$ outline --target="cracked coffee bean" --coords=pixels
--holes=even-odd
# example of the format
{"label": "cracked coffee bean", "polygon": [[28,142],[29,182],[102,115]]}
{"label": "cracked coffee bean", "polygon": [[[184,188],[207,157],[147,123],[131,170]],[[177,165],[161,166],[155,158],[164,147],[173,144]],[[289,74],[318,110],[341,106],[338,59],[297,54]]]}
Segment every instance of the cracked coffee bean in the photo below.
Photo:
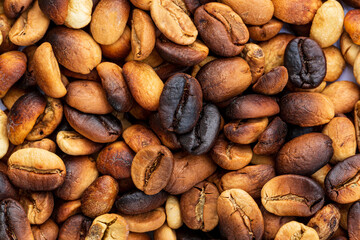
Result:
{"label": "cracked coffee bean", "polygon": [[89,229],[86,239],[90,240],[94,240],[99,239],[104,240],[127,239],[127,238],[129,234],[129,227],[124,218],[119,215],[115,214],[105,214],[96,218],[93,222]]}
{"label": "cracked coffee bean", "polygon": [[170,131],[173,131],[179,134],[183,134],[190,131],[195,125],[199,118],[202,106],[202,92],[200,84],[196,79],[185,73],[180,73],[174,75],[167,80],[160,98],[159,110],[160,120],[164,128]]}
{"label": "cracked coffee bean", "polygon": [[182,218],[184,222],[190,229],[199,230],[206,232],[213,230],[217,226],[218,222],[217,205],[217,200],[219,196],[219,193],[215,185],[209,182],[204,181],[204,182],[199,183],[189,190],[182,195],[180,200],[181,214]]}
{"label": "cracked coffee bean", "polygon": [[218,199],[217,203],[217,207],[219,216],[219,220],[220,230],[224,236],[228,239],[251,239],[258,240],[262,239],[262,237],[264,230],[264,224],[263,217],[260,210],[258,206],[252,197],[246,192],[240,189],[233,189],[222,192]]}
{"label": "cracked coffee bean", "polygon": [[285,53],[284,60],[284,64],[288,71],[289,80],[294,86],[298,88],[309,89],[318,87],[322,82],[325,77],[326,73],[326,61],[325,56],[320,46],[313,40],[309,38],[303,37],[298,37],[289,42],[286,48]]}
{"label": "cracked coffee bean", "polygon": [[185,150],[190,153],[195,155],[199,155],[203,154],[207,152],[211,149],[215,142],[218,134],[220,130],[221,117],[219,112],[216,106],[212,104],[206,104],[203,108],[198,121],[194,128],[188,133],[179,136],[180,143]]}

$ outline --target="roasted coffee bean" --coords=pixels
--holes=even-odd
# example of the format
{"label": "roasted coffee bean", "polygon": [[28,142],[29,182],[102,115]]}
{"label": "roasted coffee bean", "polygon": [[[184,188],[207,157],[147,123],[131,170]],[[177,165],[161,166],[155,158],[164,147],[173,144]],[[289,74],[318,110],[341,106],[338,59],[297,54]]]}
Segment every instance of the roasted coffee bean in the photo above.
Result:
{"label": "roasted coffee bean", "polygon": [[184,222],[190,229],[199,230],[206,232],[210,231],[216,227],[218,223],[217,204],[217,200],[219,196],[219,192],[214,184],[204,181],[196,185],[188,191],[182,194],[180,201],[181,212],[182,218]]}
{"label": "roasted coffee bean", "polygon": [[64,114],[67,120],[72,127],[79,133],[92,141],[101,143],[112,142],[116,140],[121,134],[122,130],[122,126],[120,121],[119,121],[113,116],[109,114],[107,115],[96,115],[83,113],[66,105],[64,107]]}
{"label": "roasted coffee bean", "polygon": [[81,205],[82,213],[87,216],[93,218],[97,217],[110,211],[115,201],[115,199],[119,191],[119,186],[115,179],[108,175],[103,175],[95,180],[83,193],[81,196]]}
{"label": "roasted coffee bean", "polygon": [[52,192],[36,192],[24,191],[20,190],[20,193],[19,202],[22,206],[29,220],[30,224],[42,224],[49,219],[53,211],[54,205],[54,200]]}
{"label": "roasted coffee bean", "polygon": [[221,118],[219,111],[215,105],[211,104],[204,105],[198,121],[193,129],[188,133],[179,136],[179,141],[183,148],[188,152],[195,155],[200,155],[205,153],[209,151],[215,143],[215,141],[220,130],[220,126]]}
{"label": "roasted coffee bean", "polygon": [[44,97],[40,93],[36,92],[31,92],[27,94],[20,97],[12,107],[9,113],[8,118],[7,131],[8,137],[11,143],[18,145],[23,143],[26,137],[31,131],[35,125],[38,118],[44,111],[46,106],[46,101]]}
{"label": "roasted coffee bean", "polygon": [[182,194],[190,189],[195,185],[200,182],[204,180],[211,175],[216,171],[217,165],[206,155],[192,155],[182,152],[174,154],[174,167],[172,173],[168,182],[164,190],[174,195]]}
{"label": "roasted coffee bean", "polygon": [[18,199],[18,193],[17,191],[11,183],[8,178],[6,174],[2,172],[0,172],[0,201],[7,198]]}
{"label": "roasted coffee bean", "polygon": [[243,49],[245,44],[249,39],[249,31],[239,15],[228,6],[221,3],[211,2],[197,8],[194,14],[194,22],[202,39],[212,52],[221,56],[230,57],[238,55]]}
{"label": "roasted coffee bean", "polygon": [[102,85],[106,93],[108,102],[116,111],[121,112],[128,112],[131,108],[133,104],[133,98],[128,88],[125,80],[122,74],[122,69],[117,65],[113,63],[109,62],[103,62],[96,67],[96,68],[99,75],[101,79]]}
{"label": "roasted coffee bean", "polygon": [[124,59],[128,56],[131,51],[131,32],[130,27],[126,26],[123,33],[119,39],[114,43],[110,45],[100,45],[102,52],[103,56],[111,60],[115,61]]}
{"label": "roasted coffee bean", "polygon": [[182,7],[186,7],[181,5],[181,1],[161,0],[155,0],[150,3],[150,10],[151,16],[155,24],[160,31],[170,40],[178,44],[183,45],[190,45],[197,39],[198,31],[195,26],[190,17],[186,12],[187,11]]}
{"label": "roasted coffee bean", "polygon": [[164,146],[158,145],[154,145],[152,146],[148,146],[140,150],[135,156],[132,163],[131,168],[131,176],[133,180],[136,187],[141,190],[148,195],[153,195],[160,192],[167,184],[171,176],[173,170],[174,164],[173,156],[169,149]]}
{"label": "roasted coffee bean", "polygon": [[271,240],[275,238],[276,234],[283,225],[287,223],[295,220],[295,217],[283,217],[275,215],[269,212],[263,207],[261,207],[261,211],[264,219],[264,233],[263,238],[266,240]]}
{"label": "roasted coffee bean", "polygon": [[255,199],[260,198],[261,194],[261,190],[264,185],[271,179],[275,177],[275,170],[273,166],[269,165],[255,165],[253,166],[247,166],[241,169],[236,171],[232,171],[223,175],[221,178],[219,185],[222,191],[233,189],[241,189],[245,191],[252,197]]}
{"label": "roasted coffee bean", "polygon": [[270,123],[267,127],[260,135],[258,139],[258,142],[253,149],[254,153],[256,154],[263,155],[267,155],[276,154],[280,149],[285,142],[287,133],[288,133],[288,128],[286,123],[282,121],[280,117],[275,117]]}
{"label": "roasted coffee bean", "polygon": [[234,143],[225,138],[224,135],[220,135],[217,139],[213,147],[210,152],[210,155],[213,161],[222,168],[229,170],[237,170],[242,168],[249,164],[252,158],[253,154],[250,145],[242,145]]}
{"label": "roasted coffee bean", "polygon": [[77,240],[85,240],[85,238],[91,225],[91,219],[88,218],[82,215],[75,215],[66,220],[60,229],[58,239],[61,240],[66,240],[70,239]]}
{"label": "roasted coffee bean", "polygon": [[42,239],[51,240],[56,240],[58,236],[59,228],[55,222],[53,220],[49,219],[46,222],[41,225],[33,225],[31,228],[32,232],[34,236],[34,240],[44,240]]}
{"label": "roasted coffee bean", "polygon": [[57,134],[56,138],[56,142],[59,148],[65,153],[69,155],[76,156],[85,155],[89,155],[99,151],[103,146],[102,144],[94,142],[86,138],[78,133],[74,131],[59,131]]}
{"label": "roasted coffee bean", "polygon": [[7,0],[3,2],[3,12],[10,18],[16,18],[22,13],[28,9],[32,2],[31,0]]}
{"label": "roasted coffee bean", "polygon": [[360,201],[358,201],[354,203],[349,210],[347,223],[348,229],[349,239],[352,240],[358,240],[360,236]]}
{"label": "roasted coffee bean", "polygon": [[162,144],[172,150],[180,149],[181,147],[180,142],[179,142],[176,134],[165,129],[162,125],[160,119],[159,113],[158,112],[151,115],[150,114],[149,120],[149,124],[151,128],[156,134],[160,140]]}
{"label": "roasted coffee bean", "polygon": [[272,70],[259,78],[253,86],[252,88],[255,92],[267,95],[274,95],[280,93],[285,87],[288,81],[288,73],[286,68],[282,66],[274,68]]}
{"label": "roasted coffee bean", "polygon": [[1,201],[0,204],[0,235],[2,239],[7,240],[19,239],[30,240],[34,240],[29,221],[24,210],[20,204],[16,201],[12,199],[8,198]]}
{"label": "roasted coffee bean", "polygon": [[109,145],[102,149],[97,158],[96,162],[96,166],[99,171],[103,174],[108,174],[116,179],[120,179],[127,178],[131,177],[131,164],[134,157],[134,152],[122,141],[118,141],[120,142],[115,142]]}
{"label": "roasted coffee bean", "polygon": [[325,206],[315,214],[315,216],[311,218],[307,225],[308,226],[316,230],[319,236],[319,240],[325,240],[332,236],[339,226],[340,216],[340,212],[338,208],[334,205],[333,204],[329,204]]}
{"label": "roasted coffee bean", "polygon": [[81,200],[74,200],[72,201],[68,201],[63,203],[59,205],[57,205],[57,209],[56,209],[54,214],[56,222],[59,223],[61,223],[65,221],[72,216],[73,216],[76,214],[81,213]]}
{"label": "roasted coffee bean", "polygon": [[153,210],[159,207],[165,203],[168,194],[166,192],[162,191],[154,195],[146,195],[144,192],[137,190],[127,193],[126,193],[120,197],[116,200],[115,205],[118,211],[123,214],[136,214],[145,213]]}
{"label": "roasted coffee bean", "polygon": [[271,116],[277,114],[280,110],[279,106],[276,101],[272,98],[267,96],[256,94],[248,94],[250,95],[245,95],[238,97],[231,102],[226,109],[226,114],[229,118],[234,119],[260,118],[265,117]]}
{"label": "roasted coffee bean", "polygon": [[159,110],[159,114],[162,125],[165,129],[181,134],[188,132],[194,127],[200,116],[202,105],[202,91],[199,82],[194,78],[186,74],[182,73],[180,74],[176,74],[169,78],[166,82],[160,98]]}
{"label": "roasted coffee bean", "polygon": [[135,152],[139,151],[143,148],[147,146],[154,145],[161,145],[160,141],[157,137],[150,129],[145,126],[138,124],[134,124],[129,127],[123,132],[122,136],[127,145]]}
{"label": "roasted coffee bean", "polygon": [[55,192],[58,197],[64,200],[75,200],[80,198],[83,193],[97,178],[99,173],[96,168],[96,164],[94,160],[87,156],[82,156],[80,157],[69,157],[64,161],[67,173],[64,183]]}
{"label": "roasted coffee bean", "polygon": [[259,45],[252,43],[247,43],[244,48],[241,54],[240,55],[248,64],[249,65],[252,78],[252,83],[254,83],[263,75],[265,68],[265,55],[263,50]]}
{"label": "roasted coffee bean", "polygon": [[315,88],[320,85],[324,78],[326,74],[326,60],[323,52],[320,46],[313,40],[308,38],[302,37],[298,37],[289,42],[287,46],[285,51],[284,64],[288,71],[289,75],[289,80],[295,87],[302,88],[306,89]]}
{"label": "roasted coffee bean", "polygon": [[293,139],[287,143],[282,147],[278,153],[276,160],[276,170],[278,174],[291,174],[306,175],[310,175],[314,173],[328,163],[332,157],[334,151],[332,145],[332,141],[327,135],[320,133],[310,133],[298,137]]}
{"label": "roasted coffee bean", "polygon": [[321,168],[313,174],[311,176],[312,180],[313,179],[321,185],[323,189],[325,188],[324,184],[326,176],[331,169],[331,168],[330,164],[326,164],[325,166]]}
{"label": "roasted coffee bean", "polygon": [[275,240],[285,240],[292,239],[311,240],[319,240],[319,237],[317,233],[313,228],[305,226],[304,224],[295,221],[291,221],[291,222],[284,224],[279,230],[275,237]]}
{"label": "roasted coffee bean", "polygon": [[200,63],[202,61],[208,56],[209,50],[207,46],[203,43],[201,41],[197,40],[193,43],[187,46],[179,45],[172,42],[168,40],[164,37],[160,36],[156,41],[156,47],[157,51],[162,58],[167,61],[171,63],[180,65],[185,66],[193,66]]}
{"label": "roasted coffee bean", "polygon": [[171,229],[166,223],[163,225],[158,229],[154,231],[154,239],[163,240],[175,240],[177,239],[175,230]]}
{"label": "roasted coffee bean", "polygon": [[66,176],[66,169],[63,160],[55,154],[46,150],[35,148],[28,148],[26,149],[22,149],[15,152],[11,155],[8,161],[8,174],[9,178],[13,184],[25,190],[38,191],[50,191],[55,189],[62,185]]}
{"label": "roasted coffee bean", "polygon": [[360,155],[358,154],[344,160],[343,162],[340,162],[333,167],[327,175],[325,181],[325,188],[327,195],[330,199],[334,201],[342,204],[351,203],[359,200],[360,198]]}
{"label": "roasted coffee bean", "polygon": [[334,106],[332,102],[328,97],[323,94],[314,92],[293,92],[295,93],[290,93],[281,98],[280,105],[280,116],[285,122],[303,127],[310,127],[322,125],[327,123],[334,117],[335,113]]}
{"label": "roasted coffee bean", "polygon": [[346,63],[344,57],[341,52],[340,49],[334,46],[333,46],[328,47],[323,49],[325,55],[327,67],[326,77],[325,75],[324,81],[328,82],[332,82],[336,81],[340,77],[344,70],[346,66]]}
{"label": "roasted coffee bean", "polygon": [[217,207],[218,211],[219,219],[220,230],[227,239],[253,239],[258,240],[262,239],[262,237],[264,230],[264,224],[263,217],[259,208],[256,203],[249,194],[244,191],[240,189],[233,189],[222,192],[217,201]]}
{"label": "roasted coffee bean", "polygon": [[278,216],[301,216],[303,217],[310,216],[317,212],[324,204],[325,198],[323,189],[313,180],[307,177],[296,175],[283,175],[281,176],[277,176],[266,183],[261,191],[261,201],[266,210]]}
{"label": "roasted coffee bean", "polygon": [[165,222],[166,217],[165,212],[163,208],[158,208],[149,212],[140,214],[132,215],[126,215],[124,214],[120,216],[124,217],[129,227],[130,232],[142,233],[147,232],[153,231],[161,227]]}
{"label": "roasted coffee bean", "polygon": [[109,214],[106,214],[96,217],[89,229],[88,233],[85,239],[88,240],[96,239],[109,240],[116,239],[123,240],[127,239],[129,232],[129,227],[124,218],[119,215],[113,213]]}
{"label": "roasted coffee bean", "polygon": [[252,40],[259,41],[266,41],[274,37],[279,33],[282,28],[284,23],[282,21],[275,19],[277,18],[272,18],[270,21],[262,25],[258,26],[256,25],[252,26],[248,26],[249,33]]}
{"label": "roasted coffee bean", "polygon": [[216,103],[222,102],[230,99],[242,93],[250,86],[252,79],[251,70],[248,64],[244,59],[237,57],[234,58],[216,59],[204,65],[199,71],[196,76],[200,83],[203,91],[204,100]]}

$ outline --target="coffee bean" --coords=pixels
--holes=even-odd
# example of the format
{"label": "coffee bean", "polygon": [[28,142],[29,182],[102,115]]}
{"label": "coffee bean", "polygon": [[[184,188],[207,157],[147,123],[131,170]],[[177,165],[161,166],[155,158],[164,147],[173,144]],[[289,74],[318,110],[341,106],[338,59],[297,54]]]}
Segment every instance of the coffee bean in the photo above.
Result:
{"label": "coffee bean", "polygon": [[199,118],[202,106],[202,91],[199,82],[194,78],[186,74],[183,73],[179,74],[175,74],[166,81],[163,92],[161,93],[159,111],[160,119],[163,127],[168,130],[181,134],[188,132],[194,127]]}
{"label": "coffee bean", "polygon": [[323,189],[313,180],[307,177],[296,175],[283,175],[281,176],[277,176],[266,183],[261,191],[261,201],[266,210],[279,216],[310,216],[317,212],[324,204],[325,198]]}
{"label": "coffee bean", "polygon": [[289,75],[289,80],[295,87],[307,89],[311,88],[315,88],[320,85],[324,78],[326,74],[326,62],[324,54],[321,48],[314,40],[307,38],[303,37],[299,37],[294,39],[290,41],[286,48],[284,60],[284,64],[288,71]]}
{"label": "coffee bean", "polygon": [[85,238],[91,225],[91,219],[79,214],[71,217],[65,221],[59,231],[59,235],[58,239],[61,240],[66,240],[70,239],[79,240],[85,240]]}
{"label": "coffee bean", "polygon": [[0,204],[0,235],[2,239],[7,240],[19,239],[30,240],[34,239],[31,229],[29,221],[24,210],[20,204],[16,201],[12,199],[8,198],[1,201]]}
{"label": "coffee bean", "polygon": [[327,175],[325,181],[325,188],[327,195],[330,199],[334,201],[342,204],[351,203],[360,200],[360,187],[359,183],[360,179],[360,155],[357,154],[344,160],[343,162],[340,162],[333,167]]}
{"label": "coffee bean", "polygon": [[288,239],[295,238],[310,240],[319,240],[319,237],[317,233],[313,228],[305,226],[304,224],[294,221],[290,221],[292,222],[287,223],[281,227],[275,237],[276,240],[284,240]]}
{"label": "coffee bean", "polygon": [[221,118],[219,111],[215,105],[209,104],[204,105],[198,121],[193,129],[188,133],[179,136],[180,143],[185,150],[190,153],[196,155],[200,155],[205,153],[209,151],[214,144],[218,134],[220,130],[220,126]]}
{"label": "coffee bean", "polygon": [[349,239],[353,239],[356,240],[359,238],[360,234],[360,224],[359,226],[360,218],[360,201],[358,201],[354,203],[349,210],[347,223],[348,229]]}
{"label": "coffee bean", "polygon": [[96,239],[111,240],[115,238],[116,239],[127,239],[129,232],[129,227],[124,218],[119,215],[115,214],[111,213],[113,214],[106,214],[96,217],[90,227],[86,237],[86,239]]}

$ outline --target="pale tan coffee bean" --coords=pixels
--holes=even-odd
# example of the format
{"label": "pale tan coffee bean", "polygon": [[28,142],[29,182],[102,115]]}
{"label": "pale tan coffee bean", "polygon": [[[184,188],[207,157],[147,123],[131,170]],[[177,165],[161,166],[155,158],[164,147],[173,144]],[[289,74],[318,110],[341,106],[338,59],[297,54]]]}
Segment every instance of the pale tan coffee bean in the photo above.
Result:
{"label": "pale tan coffee bean", "polygon": [[7,123],[8,119],[6,114],[1,110],[0,111],[0,159],[7,153],[9,146],[9,141],[7,133]]}
{"label": "pale tan coffee bean", "polygon": [[171,195],[169,195],[167,199],[165,204],[165,208],[167,224],[170,228],[175,229],[177,229],[181,227],[183,223],[181,214],[180,205],[179,199],[175,196]]}
{"label": "pale tan coffee bean", "polygon": [[319,240],[319,237],[317,233],[313,228],[305,226],[304,224],[294,221],[290,221],[292,222],[287,223],[281,227],[275,237],[275,240],[287,240],[291,239],[308,240]]}
{"label": "pale tan coffee bean", "polygon": [[346,67],[346,63],[344,58],[341,53],[341,52],[338,48],[334,46],[329,46],[331,47],[324,48],[323,50],[326,60],[326,75],[324,79],[324,81],[329,82],[333,82],[337,80],[341,75]]}
{"label": "pale tan coffee bean", "polygon": [[67,0],[68,4],[67,9],[67,13],[64,24],[68,27],[70,28],[79,29],[84,27],[90,23],[93,5],[93,1],[91,0]]}
{"label": "pale tan coffee bean", "polygon": [[352,67],[354,64],[355,60],[357,56],[360,51],[360,46],[354,43],[351,39],[349,35],[346,31],[344,31],[340,39],[340,44],[341,52],[343,56],[347,63],[349,63]]}
{"label": "pale tan coffee bean", "polygon": [[154,240],[175,240],[177,239],[176,235],[175,230],[171,229],[166,223],[164,225],[159,228],[160,229],[155,230],[154,235]]}

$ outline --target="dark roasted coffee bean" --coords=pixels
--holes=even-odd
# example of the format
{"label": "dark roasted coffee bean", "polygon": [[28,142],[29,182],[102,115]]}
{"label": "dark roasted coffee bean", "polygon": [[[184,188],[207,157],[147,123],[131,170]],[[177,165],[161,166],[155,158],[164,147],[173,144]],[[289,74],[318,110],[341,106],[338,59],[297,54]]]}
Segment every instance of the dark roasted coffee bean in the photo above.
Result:
{"label": "dark roasted coffee bean", "polygon": [[16,201],[12,199],[8,198],[0,202],[0,240],[33,240],[34,238],[31,229],[29,221],[24,210],[20,204]]}
{"label": "dark roasted coffee bean", "polygon": [[160,120],[165,129],[181,134],[188,132],[194,127],[199,118],[202,106],[202,91],[199,82],[194,78],[189,75],[182,73],[174,75],[167,80],[160,98],[159,110]]}
{"label": "dark roasted coffee bean", "polygon": [[320,46],[313,40],[309,38],[303,37],[298,37],[289,42],[286,48],[285,53],[284,60],[284,64],[288,71],[289,75],[289,81],[296,87],[306,89],[315,88],[320,85],[324,78],[326,74],[326,60],[323,52]]}
{"label": "dark roasted coffee bean", "polygon": [[334,201],[342,204],[351,203],[360,200],[360,155],[358,154],[344,160],[343,162],[340,162],[333,167],[327,175],[325,179],[325,189],[327,194],[330,199]]}
{"label": "dark roasted coffee bean", "polygon": [[360,201],[358,201],[354,203],[349,210],[348,215],[347,222],[349,238],[351,240],[359,240],[360,238]]}
{"label": "dark roasted coffee bean", "polygon": [[316,127],[301,127],[296,125],[288,124],[288,132],[286,137],[286,141],[289,141],[295,138],[308,133],[317,132],[321,131],[321,128],[314,126]]}
{"label": "dark roasted coffee bean", "polygon": [[126,193],[116,200],[115,205],[117,209],[120,213],[127,214],[136,214],[145,213],[155,209],[159,207],[164,204],[167,198],[168,194],[164,191],[162,191],[154,195],[147,195],[143,192],[139,190],[137,190],[132,192]]}
{"label": "dark roasted coffee bean", "polygon": [[11,198],[16,199],[18,198],[18,194],[16,190],[9,180],[6,174],[2,172],[0,172],[0,201],[7,198]]}
{"label": "dark roasted coffee bean", "polygon": [[179,136],[180,143],[185,150],[190,153],[195,155],[199,155],[208,152],[214,144],[220,129],[221,117],[219,112],[216,106],[212,104],[206,104],[203,108],[198,121],[194,128],[188,133]]}

